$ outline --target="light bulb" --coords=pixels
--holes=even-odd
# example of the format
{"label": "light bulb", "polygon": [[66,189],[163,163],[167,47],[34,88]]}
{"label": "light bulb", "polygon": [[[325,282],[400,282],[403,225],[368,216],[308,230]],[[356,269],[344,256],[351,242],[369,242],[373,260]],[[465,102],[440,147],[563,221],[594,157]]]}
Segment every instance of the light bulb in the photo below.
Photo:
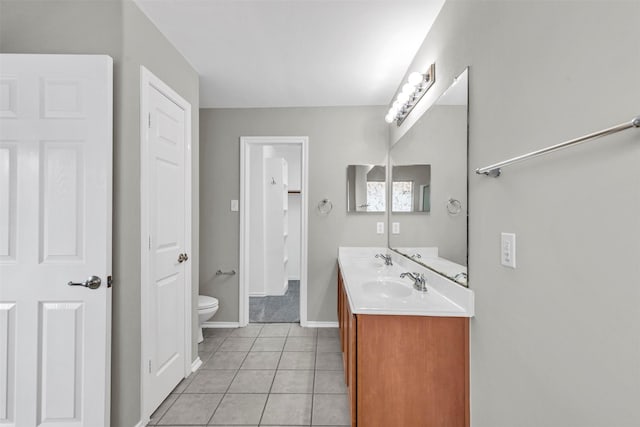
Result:
{"label": "light bulb", "polygon": [[413,94],[415,90],[415,86],[409,83],[407,83],[403,85],[402,89],[402,93],[405,93],[410,96],[413,95]]}
{"label": "light bulb", "polygon": [[391,114],[391,112],[389,112],[385,117],[385,119],[386,123],[390,123],[389,124],[393,122],[395,118],[395,115]]}
{"label": "light bulb", "polygon": [[423,74],[422,74],[418,72],[413,72],[408,76],[408,80],[409,84],[411,84],[415,86],[417,86],[423,82],[424,78]]}
{"label": "light bulb", "polygon": [[410,96],[407,94],[403,92],[402,92],[398,94],[397,99],[400,103],[404,104],[408,101]]}
{"label": "light bulb", "polygon": [[392,107],[393,109],[397,111],[399,111],[401,109],[402,105],[402,103],[397,99],[393,102]]}

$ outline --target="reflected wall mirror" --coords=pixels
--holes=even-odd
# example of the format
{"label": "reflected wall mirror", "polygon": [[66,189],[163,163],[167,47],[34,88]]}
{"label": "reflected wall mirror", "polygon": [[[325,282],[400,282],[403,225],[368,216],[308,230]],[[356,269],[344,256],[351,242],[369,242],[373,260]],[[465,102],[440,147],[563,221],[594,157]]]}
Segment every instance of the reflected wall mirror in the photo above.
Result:
{"label": "reflected wall mirror", "polygon": [[468,199],[467,195],[468,171],[467,151],[468,145],[468,67],[454,81],[451,85],[415,123],[389,150],[389,166],[391,170],[389,228],[389,248],[462,285],[467,286],[468,235],[467,228]]}
{"label": "reflected wall mirror", "polygon": [[370,213],[378,213],[386,211],[386,169],[385,165],[349,165],[347,168],[347,212]]}

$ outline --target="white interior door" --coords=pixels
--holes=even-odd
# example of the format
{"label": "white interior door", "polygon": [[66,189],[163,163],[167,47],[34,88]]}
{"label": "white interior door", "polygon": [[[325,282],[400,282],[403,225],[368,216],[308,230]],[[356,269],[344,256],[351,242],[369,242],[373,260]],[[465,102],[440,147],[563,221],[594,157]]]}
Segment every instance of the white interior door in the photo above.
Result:
{"label": "white interior door", "polygon": [[[109,425],[111,316],[111,291],[106,282],[111,270],[112,100],[112,60],[109,56],[79,55],[4,55],[0,56],[0,424],[11,426],[62,426],[105,427]],[[95,275],[101,282],[97,289],[80,286],[68,286],[68,282],[83,283]]]}
{"label": "white interior door", "polygon": [[186,344],[191,342],[190,325],[190,315],[187,309],[190,293],[190,286],[187,274],[190,265],[188,261],[187,220],[189,213],[187,199],[188,190],[185,176],[187,153],[187,122],[190,118],[190,112],[175,102],[169,89],[158,83],[150,82],[142,87],[148,111],[146,182],[149,241],[148,271],[145,282],[147,309],[147,333],[146,337],[147,377],[144,394],[148,414],[166,398],[185,375],[185,367],[189,351]]}

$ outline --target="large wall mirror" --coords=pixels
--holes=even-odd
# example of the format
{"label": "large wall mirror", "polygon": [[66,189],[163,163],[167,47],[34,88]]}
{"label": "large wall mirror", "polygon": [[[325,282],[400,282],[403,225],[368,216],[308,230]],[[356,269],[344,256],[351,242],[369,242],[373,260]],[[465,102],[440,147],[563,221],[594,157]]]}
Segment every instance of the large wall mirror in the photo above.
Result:
{"label": "large wall mirror", "polygon": [[389,247],[419,263],[463,285],[467,285],[467,259],[468,249],[467,234],[468,130],[468,69],[465,69],[439,98],[390,149],[389,160],[391,182],[390,191],[391,208],[389,215]]}

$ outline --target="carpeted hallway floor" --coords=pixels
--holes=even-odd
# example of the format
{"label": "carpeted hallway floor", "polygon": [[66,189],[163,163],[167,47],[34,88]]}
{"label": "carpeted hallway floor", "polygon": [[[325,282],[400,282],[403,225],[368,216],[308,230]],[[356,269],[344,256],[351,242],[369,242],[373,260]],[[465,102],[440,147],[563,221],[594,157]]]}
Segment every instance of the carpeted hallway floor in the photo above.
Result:
{"label": "carpeted hallway floor", "polygon": [[296,280],[289,280],[288,289],[285,295],[281,296],[250,297],[250,323],[295,323],[300,321],[299,303],[300,295],[300,282]]}

